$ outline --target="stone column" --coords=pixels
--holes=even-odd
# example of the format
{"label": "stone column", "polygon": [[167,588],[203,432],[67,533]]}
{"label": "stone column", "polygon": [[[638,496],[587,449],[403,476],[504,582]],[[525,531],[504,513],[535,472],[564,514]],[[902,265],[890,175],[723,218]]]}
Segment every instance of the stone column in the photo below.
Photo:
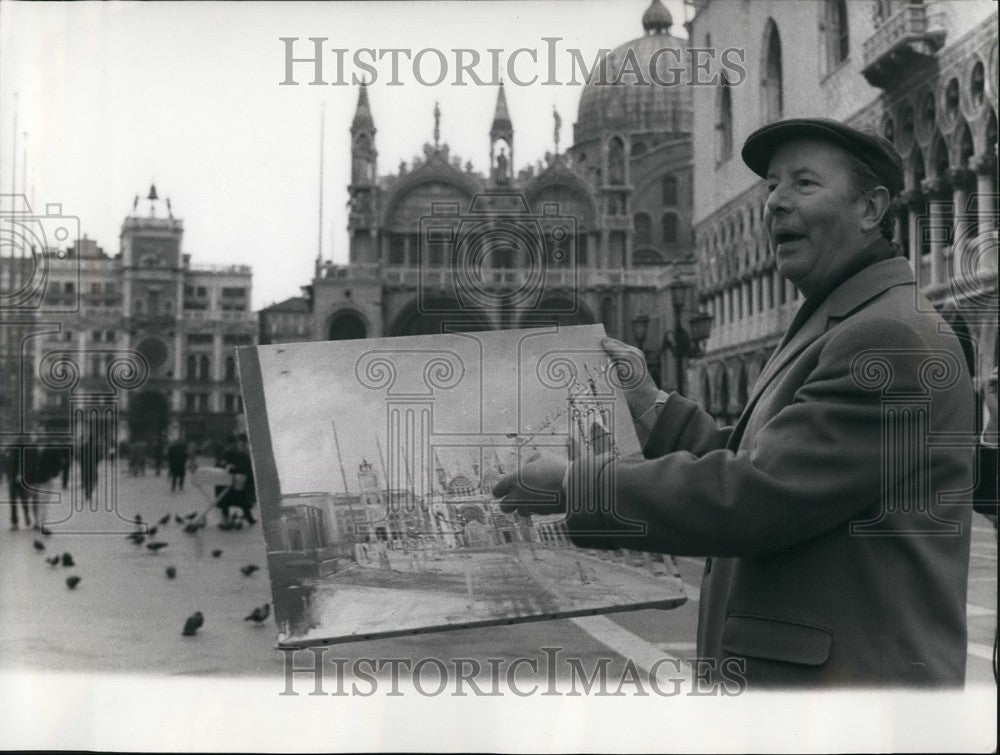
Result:
{"label": "stone column", "polygon": [[984,153],[970,158],[969,167],[976,173],[976,183],[978,226],[978,234],[983,234],[996,229],[997,221],[996,194],[997,190],[996,181],[997,161],[995,155]]}
{"label": "stone column", "polygon": [[975,212],[970,205],[969,190],[973,184],[973,172],[964,168],[951,168],[949,172],[949,178],[952,188],[953,211],[954,223],[952,231],[951,253],[952,259],[950,278],[960,277],[962,271],[962,257],[964,245],[968,243],[975,219],[971,212]]}
{"label": "stone column", "polygon": [[924,198],[920,190],[911,188],[900,193],[900,201],[906,212],[905,221],[907,225],[909,242],[908,247],[905,251],[916,276],[919,274],[920,260],[920,230],[918,220],[918,214],[924,206]]}
{"label": "stone column", "polygon": [[944,265],[943,250],[944,245],[943,240],[949,235],[951,230],[943,227],[945,220],[943,204],[947,198],[948,187],[943,178],[935,176],[927,178],[921,181],[921,189],[928,199],[927,227],[921,230],[927,231],[930,248],[930,272],[929,281],[920,281],[921,285],[940,286],[944,279],[943,272]]}

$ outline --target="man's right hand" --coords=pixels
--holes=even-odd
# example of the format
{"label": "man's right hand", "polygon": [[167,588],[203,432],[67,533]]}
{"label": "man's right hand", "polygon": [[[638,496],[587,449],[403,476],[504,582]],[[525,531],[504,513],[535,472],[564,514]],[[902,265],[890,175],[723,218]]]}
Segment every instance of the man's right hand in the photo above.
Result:
{"label": "man's right hand", "polygon": [[[637,419],[653,406],[659,395],[660,391],[646,368],[645,357],[639,349],[609,337],[605,337],[602,341],[602,346],[609,357],[613,360],[626,362],[638,371],[633,378],[619,381],[626,386],[623,390],[632,418]],[[627,367],[623,367],[628,372],[632,371]]]}

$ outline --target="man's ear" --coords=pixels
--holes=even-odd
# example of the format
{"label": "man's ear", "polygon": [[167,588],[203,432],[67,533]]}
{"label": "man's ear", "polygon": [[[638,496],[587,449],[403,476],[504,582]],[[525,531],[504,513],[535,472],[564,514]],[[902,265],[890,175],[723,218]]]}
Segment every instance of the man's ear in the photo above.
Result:
{"label": "man's ear", "polygon": [[864,200],[864,205],[862,209],[861,226],[863,231],[869,231],[877,229],[889,208],[890,200],[890,196],[888,191],[885,187],[879,186],[868,193]]}

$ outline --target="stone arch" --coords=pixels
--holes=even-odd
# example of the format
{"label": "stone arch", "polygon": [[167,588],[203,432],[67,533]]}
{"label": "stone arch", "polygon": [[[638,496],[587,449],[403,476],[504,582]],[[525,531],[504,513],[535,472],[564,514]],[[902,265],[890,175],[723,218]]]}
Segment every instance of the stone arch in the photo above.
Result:
{"label": "stone arch", "polygon": [[368,324],[366,318],[358,311],[351,309],[342,309],[334,313],[328,320],[326,331],[328,340],[354,340],[366,338],[368,334]]}
{"label": "stone arch", "polygon": [[421,302],[414,300],[404,307],[394,319],[387,332],[387,336],[432,335],[438,335],[444,332],[476,332],[491,329],[489,319],[483,313],[468,307],[462,307],[458,301],[444,297],[437,299],[429,299]]}

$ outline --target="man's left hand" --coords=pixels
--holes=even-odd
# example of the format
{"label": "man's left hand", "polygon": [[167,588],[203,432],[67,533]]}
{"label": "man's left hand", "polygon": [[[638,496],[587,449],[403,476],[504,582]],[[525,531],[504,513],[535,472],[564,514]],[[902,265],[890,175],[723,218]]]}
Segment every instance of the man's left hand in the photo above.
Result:
{"label": "man's left hand", "polygon": [[563,483],[566,473],[567,461],[554,455],[537,453],[527,459],[517,471],[503,476],[492,489],[493,497],[502,499],[501,510],[505,513],[518,512],[522,514],[558,514],[566,512],[566,499]]}

